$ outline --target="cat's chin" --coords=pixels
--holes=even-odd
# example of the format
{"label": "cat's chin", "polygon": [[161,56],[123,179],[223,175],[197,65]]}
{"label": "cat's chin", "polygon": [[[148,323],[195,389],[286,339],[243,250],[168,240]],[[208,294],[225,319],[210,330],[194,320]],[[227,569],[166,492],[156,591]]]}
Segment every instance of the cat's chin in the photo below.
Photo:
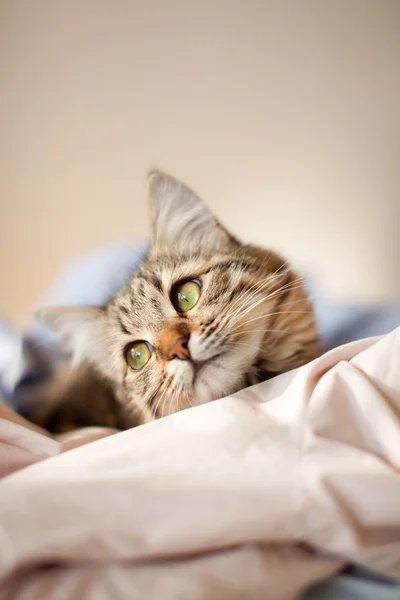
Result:
{"label": "cat's chin", "polygon": [[190,354],[192,358],[191,365],[192,379],[191,383],[193,396],[191,400],[192,405],[200,405],[225,397],[242,389],[245,381],[245,375],[250,369],[257,355],[260,344],[258,337],[252,334],[242,339],[242,343],[234,346],[220,346],[216,348],[204,348],[201,338],[198,334],[193,334],[190,339],[189,346]]}
{"label": "cat's chin", "polygon": [[237,391],[241,388],[240,384],[242,377],[240,373],[233,373],[221,365],[213,363],[213,358],[201,365],[194,375],[193,382],[194,405],[201,405],[226,396]]}
{"label": "cat's chin", "polygon": [[201,405],[222,398],[238,391],[243,387],[244,375],[252,364],[252,356],[245,356],[241,350],[236,349],[236,351],[226,350],[214,352],[214,356],[208,357],[203,352],[196,360],[172,361],[169,366],[171,375],[180,383],[180,387],[183,393],[183,397],[187,396],[187,407]]}

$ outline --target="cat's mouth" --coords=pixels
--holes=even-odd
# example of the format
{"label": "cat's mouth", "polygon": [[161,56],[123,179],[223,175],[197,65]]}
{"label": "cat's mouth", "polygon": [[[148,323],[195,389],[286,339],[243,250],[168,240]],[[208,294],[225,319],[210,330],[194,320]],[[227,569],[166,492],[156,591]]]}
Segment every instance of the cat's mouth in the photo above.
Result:
{"label": "cat's mouth", "polygon": [[194,378],[195,379],[204,368],[210,361],[211,360],[206,360],[202,361],[193,361],[191,362],[193,370],[193,374]]}
{"label": "cat's mouth", "polygon": [[219,352],[210,358],[205,360],[191,360],[191,364],[193,369],[193,384],[197,380],[204,370],[214,362],[218,358],[219,358],[228,352],[225,350]]}

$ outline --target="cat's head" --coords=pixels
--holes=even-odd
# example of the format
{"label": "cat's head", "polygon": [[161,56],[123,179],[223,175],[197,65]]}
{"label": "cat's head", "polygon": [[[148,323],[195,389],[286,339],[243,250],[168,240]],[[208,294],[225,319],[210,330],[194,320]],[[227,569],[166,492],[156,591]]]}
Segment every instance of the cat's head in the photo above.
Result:
{"label": "cat's head", "polygon": [[143,422],[228,395],[246,386],[304,364],[316,356],[316,332],[311,306],[306,297],[301,281],[281,258],[273,252],[240,243],[221,225],[198,196],[178,181],[157,171],[148,176],[153,228],[152,246],[147,256],[126,284],[105,307],[83,307],[44,309],[39,314],[40,320],[55,332],[80,361],[87,361],[112,384],[118,396]]}

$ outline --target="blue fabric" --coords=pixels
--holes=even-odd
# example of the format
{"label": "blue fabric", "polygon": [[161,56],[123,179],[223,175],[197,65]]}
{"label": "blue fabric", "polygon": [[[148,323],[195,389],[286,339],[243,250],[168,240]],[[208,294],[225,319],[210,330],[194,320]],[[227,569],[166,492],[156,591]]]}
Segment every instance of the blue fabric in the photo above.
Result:
{"label": "blue fabric", "polygon": [[305,593],[302,600],[400,600],[400,582],[396,582],[392,580],[374,576],[367,571],[359,569],[353,569],[348,572],[336,576],[312,588]]}
{"label": "blue fabric", "polygon": [[324,348],[326,350],[360,339],[389,333],[400,325],[400,308],[391,306],[381,307],[368,307],[360,305],[343,303],[330,301],[312,293],[315,314]]}

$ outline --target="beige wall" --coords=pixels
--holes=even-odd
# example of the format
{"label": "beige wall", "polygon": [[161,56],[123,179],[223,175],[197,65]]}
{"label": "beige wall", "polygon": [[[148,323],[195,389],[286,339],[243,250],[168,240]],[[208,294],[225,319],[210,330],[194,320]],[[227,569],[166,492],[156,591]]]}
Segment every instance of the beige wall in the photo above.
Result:
{"label": "beige wall", "polygon": [[400,105],[400,2],[396,0],[237,1],[95,0],[0,0],[0,241],[0,310],[21,323],[60,267],[81,252],[105,241],[147,233],[147,211],[143,195],[144,174],[149,166],[158,166],[184,179],[208,200],[222,220],[240,237],[273,246],[323,278],[326,292],[365,299],[386,300],[400,297],[399,271]]}

